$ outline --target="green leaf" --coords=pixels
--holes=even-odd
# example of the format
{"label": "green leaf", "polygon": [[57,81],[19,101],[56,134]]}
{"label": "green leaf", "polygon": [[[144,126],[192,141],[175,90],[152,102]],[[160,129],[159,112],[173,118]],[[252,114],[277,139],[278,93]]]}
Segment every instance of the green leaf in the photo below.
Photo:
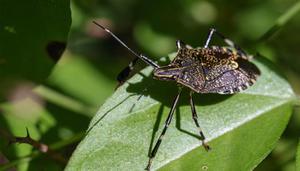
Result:
{"label": "green leaf", "polygon": [[[274,67],[262,59],[254,62],[260,69],[262,74],[254,85],[245,91],[234,95],[202,94],[195,95],[196,106],[200,124],[212,149],[209,153],[203,149],[196,133],[197,129],[192,120],[187,91],[184,92],[174,118],[164,138],[153,164],[153,169],[169,170],[250,170],[256,167],[267,155],[272,150],[287,124],[291,113],[295,96],[289,84],[274,71]],[[171,103],[177,92],[174,82],[165,82],[152,79],[150,75],[152,70],[148,67],[132,78],[112,95],[100,109],[90,124],[89,131],[86,136],[74,152],[65,170],[143,170],[147,164],[149,147],[154,145],[162,129],[164,121],[170,109]]]}
{"label": "green leaf", "polygon": [[[97,70],[96,67],[85,58],[80,56],[73,55],[69,53],[64,55],[57,65],[55,66],[53,71],[47,80],[48,84],[57,88],[66,94],[76,98],[83,102],[87,105],[94,106],[98,106],[103,103],[106,98],[112,93],[115,86],[116,86],[115,79],[109,79],[102,73]],[[93,116],[96,110],[94,112],[89,114]],[[86,110],[85,113],[89,113]]]}
{"label": "green leaf", "polygon": [[39,83],[47,77],[56,61],[59,59],[66,46],[66,42],[71,22],[70,7],[70,1],[52,0],[44,0],[40,1],[32,0],[21,2],[17,0],[2,0],[0,7],[0,76],[1,80],[0,89],[0,97],[10,89],[21,82],[32,82]]}
{"label": "green leaf", "polygon": [[300,141],[298,144],[296,156],[296,170],[299,171],[300,171]]}

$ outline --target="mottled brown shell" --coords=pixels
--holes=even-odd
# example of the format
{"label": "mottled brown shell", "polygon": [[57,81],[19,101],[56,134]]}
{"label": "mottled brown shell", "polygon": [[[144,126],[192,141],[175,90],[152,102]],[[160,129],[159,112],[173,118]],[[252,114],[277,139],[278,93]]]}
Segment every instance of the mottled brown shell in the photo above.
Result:
{"label": "mottled brown shell", "polygon": [[259,69],[249,61],[249,57],[244,55],[233,49],[225,47],[212,46],[207,48],[191,48],[183,47],[178,50],[178,54],[170,64],[155,70],[154,71],[154,77],[161,80],[173,80],[180,84],[189,88],[198,93],[208,93],[231,94],[245,89],[252,85],[260,74]]}

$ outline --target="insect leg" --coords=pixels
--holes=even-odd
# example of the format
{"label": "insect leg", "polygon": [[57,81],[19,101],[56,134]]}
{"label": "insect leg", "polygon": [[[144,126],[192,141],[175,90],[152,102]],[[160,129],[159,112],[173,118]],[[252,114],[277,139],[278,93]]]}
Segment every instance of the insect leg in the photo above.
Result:
{"label": "insect leg", "polygon": [[210,148],[209,145],[205,143],[205,137],[200,126],[198,122],[198,118],[195,107],[194,102],[192,95],[193,95],[193,91],[190,91],[190,104],[192,112],[192,117],[199,131],[200,136],[202,143],[202,144],[207,151],[211,149]]}
{"label": "insect leg", "polygon": [[189,45],[180,40],[177,40],[176,42],[177,50],[179,50],[183,48],[193,49],[191,48],[193,47]]}
{"label": "insect leg", "polygon": [[134,68],[134,67],[137,62],[139,58],[137,57],[133,59],[126,68],[125,68],[118,74],[117,79],[119,83],[117,87],[118,87],[124,83],[127,79],[131,72]]}
{"label": "insect leg", "polygon": [[177,103],[181,94],[182,90],[183,89],[179,88],[179,91],[173,102],[171,109],[167,118],[165,122],[165,124],[163,130],[152,151],[151,152],[150,156],[149,154],[149,159],[148,164],[146,168],[146,170],[150,170],[152,162],[157,152],[159,147],[166,132],[168,127],[170,124],[172,120],[173,115],[177,105]]}
{"label": "insect leg", "polygon": [[207,39],[204,47],[207,48],[209,44],[214,33],[220,38],[228,45],[233,48],[237,50],[237,51],[240,55],[242,57],[248,59],[249,57],[250,56],[246,54],[246,53],[240,46],[236,44],[231,40],[226,37],[221,33],[216,30],[217,29],[211,28]]}
{"label": "insect leg", "polygon": [[214,32],[217,31],[215,29],[211,28],[207,38],[206,42],[204,46],[204,48],[207,48],[210,42]]}

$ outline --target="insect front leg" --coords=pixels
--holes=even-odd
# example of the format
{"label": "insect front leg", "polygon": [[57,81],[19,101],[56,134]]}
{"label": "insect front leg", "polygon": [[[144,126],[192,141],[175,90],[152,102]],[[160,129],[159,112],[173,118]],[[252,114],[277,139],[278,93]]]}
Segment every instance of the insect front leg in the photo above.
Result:
{"label": "insect front leg", "polygon": [[123,84],[128,78],[128,77],[134,68],[134,67],[137,62],[139,58],[137,57],[133,59],[126,68],[125,68],[118,74],[117,79],[119,83],[117,87],[117,88]]}
{"label": "insect front leg", "polygon": [[192,94],[193,96],[193,91],[190,91],[190,104],[192,113],[192,117],[199,131],[199,133],[202,143],[203,146],[207,151],[211,149],[210,148],[208,144],[206,143],[205,142],[205,137],[201,128],[198,122],[198,118],[195,107],[193,98]]}
{"label": "insect front leg", "polygon": [[251,57],[248,55],[247,54],[240,46],[236,44],[231,40],[226,37],[221,33],[216,30],[215,28],[211,28],[207,38],[206,42],[204,46],[204,48],[207,48],[208,47],[213,35],[215,34],[220,38],[228,45],[234,49],[236,49],[238,54],[243,58],[248,59]]}
{"label": "insect front leg", "polygon": [[152,162],[155,157],[160,145],[165,134],[167,130],[167,129],[171,122],[173,117],[174,112],[176,108],[179,98],[181,94],[182,90],[183,89],[179,88],[179,91],[173,102],[171,109],[165,122],[165,124],[162,132],[159,137],[159,138],[156,143],[154,147],[149,156],[149,159],[148,164],[146,168],[146,170],[150,170]]}

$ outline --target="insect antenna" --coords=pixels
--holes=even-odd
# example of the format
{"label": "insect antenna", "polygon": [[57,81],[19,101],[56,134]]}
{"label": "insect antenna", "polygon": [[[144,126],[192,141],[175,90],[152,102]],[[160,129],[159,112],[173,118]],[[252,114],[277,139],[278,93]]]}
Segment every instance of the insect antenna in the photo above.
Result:
{"label": "insect antenna", "polygon": [[146,63],[151,66],[155,68],[159,68],[159,65],[158,65],[153,61],[145,56],[141,54],[140,55],[138,54],[130,48],[121,40],[113,33],[108,29],[98,23],[94,21],[93,22],[94,24],[98,26],[102,29],[109,34],[117,41],[128,50],[134,55],[145,62]]}

